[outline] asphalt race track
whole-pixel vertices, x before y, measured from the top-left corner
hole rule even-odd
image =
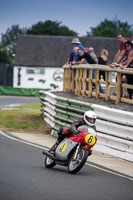
[[[36,145],[34,145],[15,139],[11,136],[0,131],[0,200],[65,200],[87,200],[91,199],[98,200],[133,200],[133,178],[104,169],[97,167],[97,168],[90,164],[86,164],[77,174],[73,175],[67,173],[66,167],[56,165],[53,169],[48,169],[44,167],[44,155],[41,154],[43,147]]]
[[[40,102],[40,101],[39,97],[30,97],[16,96],[0,96],[0,109],[5,106],[7,105],[22,104],[29,104],[36,103]]]

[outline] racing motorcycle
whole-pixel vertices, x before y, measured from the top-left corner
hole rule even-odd
[[[62,142],[58,145],[55,151],[55,154],[51,154],[50,151],[44,150],[42,153],[46,156],[45,159],[44,163],[45,167],[50,168],[54,167],[57,164],[67,166],[67,171],[72,174],[77,173],[84,165],[89,155],[91,155],[92,150],[90,149],[96,144],[97,140],[96,133],[94,129],[91,128],[86,125],[84,125],[79,127],[78,128],[79,134],[75,136],[72,132],[69,137],[65,137]]]

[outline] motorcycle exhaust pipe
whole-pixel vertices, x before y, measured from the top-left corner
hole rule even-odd
[[[56,160],[55,156],[54,156],[47,151],[45,151],[45,150],[41,153],[53,159],[54,160]]]

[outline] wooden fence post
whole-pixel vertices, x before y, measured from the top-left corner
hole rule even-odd
[[[106,87],[105,91],[106,99],[107,102],[109,99],[109,72],[105,72],[105,77]]]
[[[99,96],[99,71],[100,70],[96,69],[96,98],[100,97]]]
[[[75,73],[76,71],[75,70],[77,69],[73,69],[72,72],[72,84],[71,82],[72,86],[72,92],[74,92],[75,88]]]
[[[82,85],[83,85],[82,92],[82,96],[85,96],[86,94],[86,71],[87,73],[86,67],[84,70],[83,68],[83,72]]]
[[[75,83],[75,95],[78,95],[78,91],[79,81],[79,77],[78,79],[79,75],[79,70],[80,69],[76,68],[76,72]]]
[[[82,69],[79,69],[79,73],[78,82],[78,94],[76,95],[80,96],[81,95],[82,83]]]
[[[69,68],[69,87],[68,89],[71,93],[72,91],[73,86],[72,77],[72,70],[73,69]]]
[[[119,71],[117,74],[117,79],[116,92],[116,103],[117,105],[120,101],[121,91],[121,74]]]
[[[64,68],[63,81],[63,91],[66,92],[67,91],[66,88],[66,76],[67,70],[68,69]]]
[[[89,88],[88,86],[89,90],[88,96],[91,97],[92,95],[92,69],[88,69],[89,71]]]

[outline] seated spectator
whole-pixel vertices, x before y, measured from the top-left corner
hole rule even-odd
[[[88,53],[83,51],[82,49],[78,49],[78,51],[77,51],[79,56],[79,60],[81,60],[76,63],[79,64],[83,64],[85,61],[86,59],[87,63],[92,64],[96,64],[96,62]],[[96,72],[97,71],[93,70],[92,78],[95,79],[96,79]],[[100,93],[104,93],[103,89],[100,83],[99,86]],[[87,79],[89,76],[89,70],[87,70]],[[86,85],[86,89],[88,90],[88,82]]]
[[[118,34],[117,37],[117,38],[120,43],[120,47],[115,56],[113,63],[109,65],[111,68],[117,67],[117,64],[119,64],[124,56],[126,51],[125,44],[126,40],[127,41],[123,35],[122,34]]]
[[[98,60],[96,55],[94,51],[94,48],[92,47],[87,48],[87,46],[85,49],[87,53],[89,53],[90,56],[94,59],[97,64],[98,62]]]
[[[133,70],[133,45],[131,41],[129,39],[126,43],[125,41],[126,52],[124,57],[122,61],[118,66],[119,67],[122,69],[127,68],[132,68]],[[127,85],[128,84],[129,84],[133,85],[133,75],[131,74],[126,74]],[[127,89],[129,96],[130,99],[132,99],[132,95],[133,91],[132,89]]]
[[[108,55],[108,51],[106,49],[102,49],[100,53],[100,56],[98,58],[98,64],[102,65],[106,65],[107,63]],[[99,78],[100,80],[102,75],[104,82],[105,80],[105,71],[99,71]]]

